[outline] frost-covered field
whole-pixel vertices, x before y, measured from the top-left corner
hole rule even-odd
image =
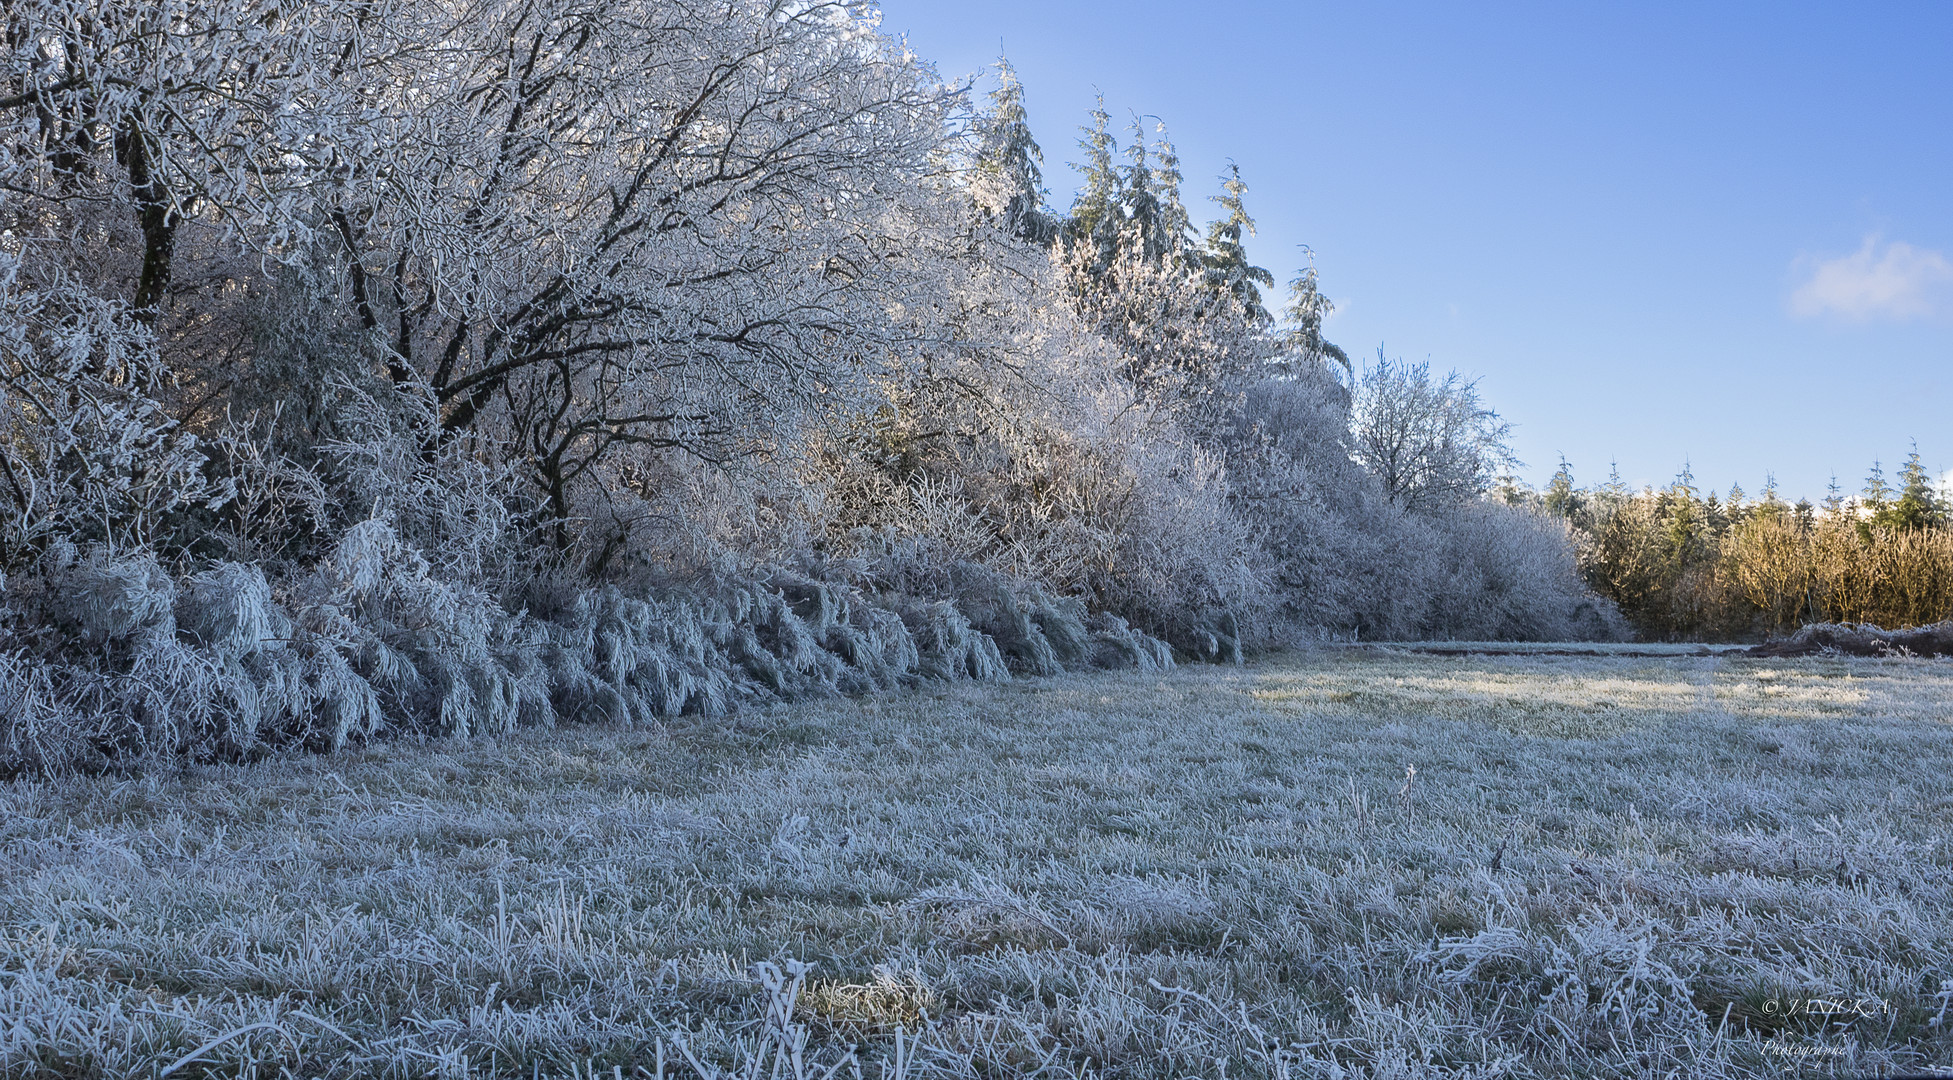
[[[0,1071],[9,1076],[611,1076],[733,1074],[968,1076],[1842,1076],[1953,1065],[1953,665],[1942,661],[1761,661],[1732,656],[1447,655],[1355,648],[1164,676],[1093,675],[780,708],[726,722],[618,732],[578,729],[159,775],[0,785]]]

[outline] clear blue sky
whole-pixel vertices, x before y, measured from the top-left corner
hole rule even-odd
[[[1483,395],[1513,423],[1526,478],[1541,483],[1565,453],[1582,484],[1603,481],[1613,459],[1626,481],[1664,483],[1688,460],[1700,484],[1758,492],[1769,470],[1788,497],[1821,497],[1832,472],[1854,493],[1875,457],[1893,473],[1914,439],[1936,472],[1953,466],[1953,3],[1652,5],[988,0],[883,0],[883,31],[903,36],[948,79],[977,72],[1004,50],[1020,71],[1054,206],[1070,205],[1078,128],[1099,89],[1116,120],[1134,111],[1164,118],[1182,156],[1191,198],[1211,193],[1228,158],[1241,164],[1260,229],[1249,253],[1286,283],[1311,245],[1327,292],[1340,307],[1329,336],[1356,357],[1387,353],[1478,376]]]

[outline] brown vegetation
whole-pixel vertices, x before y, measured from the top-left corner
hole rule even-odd
[[[1738,487],[1726,499],[1700,493],[1687,471],[1668,487],[1633,493],[1617,481],[1588,491],[1574,488],[1564,467],[1542,500],[1548,510],[1568,519],[1582,543],[1582,569],[1593,588],[1612,599],[1645,638],[1673,640],[1748,640],[1789,634],[1807,624],[1863,624],[1893,630],[1929,625],[1953,618],[1953,528],[1915,452],[1904,470],[1905,487],[1894,497],[1875,472],[1863,498],[1848,501],[1834,493],[1823,508],[1782,502],[1771,489],[1757,502],[1748,502]]]

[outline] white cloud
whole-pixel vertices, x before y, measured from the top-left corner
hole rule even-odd
[[[1854,320],[1899,320],[1927,317],[1953,309],[1953,263],[1940,253],[1898,241],[1880,245],[1876,236],[1867,238],[1857,253],[1826,260],[1802,256],[1794,266],[1804,279],[1790,297],[1790,312],[1801,319],[1831,314]]]

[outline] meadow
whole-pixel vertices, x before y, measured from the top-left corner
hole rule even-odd
[[[1892,1074],[1953,1066],[1953,665],[1920,659],[1769,659],[1660,646],[1468,649],[1354,646],[1150,674],[1098,673],[803,703],[621,730],[574,726],[471,741],[382,742],[339,753],[0,784],[0,1074],[9,1077],[1031,1077],[1763,1077]]]

